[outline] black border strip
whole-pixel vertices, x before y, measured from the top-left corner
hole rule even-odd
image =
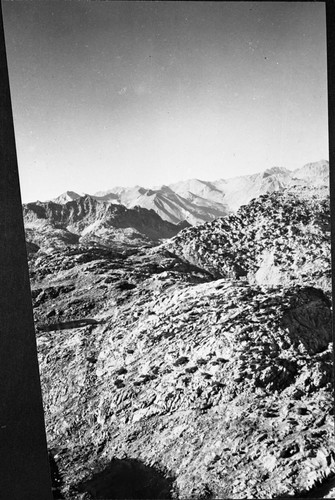
[[[2,14],[0,7],[0,216],[0,385],[0,499],[16,500],[48,500],[53,498],[52,493],[46,439],[43,409],[36,344],[23,219],[10,91]]]

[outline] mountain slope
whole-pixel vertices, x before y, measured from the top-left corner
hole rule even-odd
[[[327,188],[292,188],[287,190],[264,195],[240,208],[237,213],[199,226],[186,229],[164,244],[165,248],[186,261],[208,271],[215,277],[237,278],[244,277],[261,284],[276,285],[288,283],[297,283],[323,287],[324,283],[330,280],[330,227],[329,196]]]
[[[96,243],[104,245],[123,244],[136,245],[140,242],[150,244],[156,243],[162,239],[172,237],[186,225],[175,225],[163,220],[154,211],[139,207],[128,209],[123,206],[99,201],[87,195],[63,204],[51,202],[40,203],[42,202],[31,203],[23,206],[23,210],[27,239],[28,241],[44,248],[60,248],[69,244],[79,243]]]
[[[130,208],[138,205],[145,208],[155,210],[163,219],[176,224],[184,220],[191,224],[195,224],[208,221],[218,217],[227,215],[229,209],[225,203],[206,198],[192,193],[187,193],[187,196],[180,195],[168,186],[162,186],[161,188],[155,189],[146,189],[141,187],[137,187],[128,189],[121,189],[117,188],[95,197],[98,199],[114,201],[116,196],[118,202]]]
[[[329,185],[329,162],[325,160],[320,160],[322,161],[307,164],[301,168],[294,170],[292,174],[293,179],[292,183],[296,179],[304,180],[305,182],[309,183],[314,186],[323,185]]]

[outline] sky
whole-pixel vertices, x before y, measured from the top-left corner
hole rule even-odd
[[[298,168],[309,162],[328,159],[328,128],[325,4],[317,2],[241,2],[36,0],[32,1],[3,0],[3,14],[22,197],[23,202],[51,199],[68,190],[93,194],[117,186],[157,186],[191,178],[214,180],[259,172],[273,166],[283,166],[290,169]]]

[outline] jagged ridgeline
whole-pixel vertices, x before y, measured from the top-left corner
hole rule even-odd
[[[156,244],[161,239],[172,237],[189,224],[185,223],[173,224],[160,218],[156,212],[137,206],[129,209],[122,205],[116,205],[92,198],[88,194],[63,204],[52,202],[36,202],[23,205],[26,233],[26,239],[30,244],[28,251],[33,252],[39,249],[50,251],[54,249],[61,249],[74,244],[110,246],[124,245],[135,246],[146,243],[150,245]]]
[[[58,495],[69,499],[110,498],[165,498],[192,499],[325,496],[331,487],[324,484],[335,472],[330,274],[330,233],[329,196],[327,188],[300,186],[262,195],[232,214],[195,227],[183,227],[164,221],[156,214],[144,209],[130,209],[86,197],[59,204],[39,204],[25,207],[27,238],[30,242],[30,270],[49,451],[53,455],[54,485]]]

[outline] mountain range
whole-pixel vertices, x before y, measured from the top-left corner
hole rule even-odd
[[[187,181],[155,190],[117,188],[113,192],[82,196],[70,191],[53,201],[29,203],[23,206],[39,362],[54,498],[73,500],[108,498],[188,500],[333,497],[335,470],[330,231],[328,162],[318,162],[293,172],[277,167],[259,174],[215,182]],[[149,204],[164,198],[165,219]],[[220,203],[226,216],[215,217]],[[139,206],[140,199],[148,201],[148,207]]]
[[[89,195],[92,199],[113,204],[121,204],[128,208],[140,207],[154,210],[162,219],[175,224],[185,220],[192,225],[198,225],[226,215],[237,210],[241,206],[248,203],[252,199],[264,194],[282,190],[292,186],[311,186],[328,185],[329,179],[329,163],[325,159],[317,162],[307,164],[300,168],[291,171],[283,167],[273,167],[259,173],[217,180],[212,182],[196,179],[192,179],[150,189],[138,186],[128,188],[124,187],[117,187]],[[79,199],[82,195],[72,191],[67,191],[52,201],[56,204],[62,204]]]

